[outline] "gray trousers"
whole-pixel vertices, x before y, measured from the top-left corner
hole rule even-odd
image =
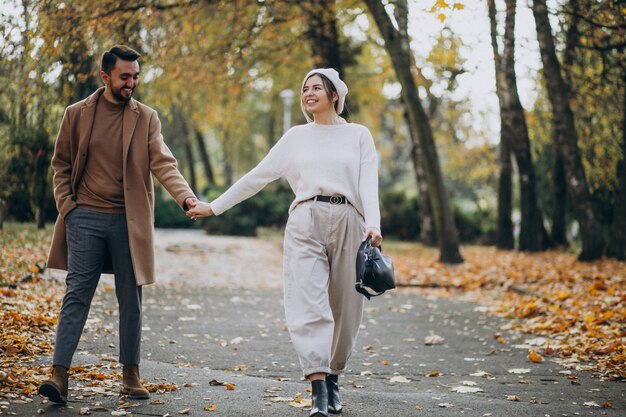
[[[364,297],[355,290],[356,270],[356,255],[365,231],[364,221],[352,205],[310,201],[299,204],[290,214],[285,231],[284,248],[284,300],[286,319],[290,335],[305,377],[318,372],[338,374],[343,372],[356,340],[363,313]]]
[[[111,214],[95,212],[80,208],[75,208],[65,218],[68,249],[68,273],[66,279],[67,287],[59,317],[53,361],[53,365],[59,365],[69,368],[83,330],[94,294],[107,258],[111,257],[115,278],[115,287],[119,308],[119,340],[120,350],[119,361],[124,365],[140,364],[141,314],[141,287],[137,286],[132,265],[125,214]]]

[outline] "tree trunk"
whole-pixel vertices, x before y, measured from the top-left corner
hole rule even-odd
[[[336,0],[308,0],[306,1],[300,1],[299,4],[305,16],[307,23],[307,28],[306,35],[309,41],[309,45],[311,49],[313,61],[316,67],[327,67],[336,69],[343,76],[343,67],[339,47],[336,23],[335,6]]]
[[[515,66],[514,39],[516,0],[506,0],[506,12],[504,42],[504,47],[502,61],[502,67],[505,82],[503,92],[506,122],[510,131],[510,141],[516,160],[519,176],[521,215],[521,223],[519,241],[519,249],[529,251],[539,251],[547,249],[550,245],[547,233],[543,224],[543,217],[537,203],[536,184],[536,179],[531,155],[530,142],[524,111],[519,98],[516,81]]]
[[[418,188],[418,202],[420,219],[420,230],[419,241],[426,246],[435,246],[437,243],[437,237],[433,215],[428,193],[428,183],[425,177],[422,158],[420,151],[420,147],[418,139],[415,135],[413,129],[409,128],[409,135],[411,143],[411,155],[415,173],[416,181]],[[409,125],[408,114],[404,112],[405,119],[408,127]]]
[[[496,246],[501,249],[513,249],[515,245],[513,231],[513,226],[511,218],[512,208],[512,172],[511,149],[510,138],[511,136],[505,115],[503,92],[505,82],[500,55],[497,42],[497,32],[496,9],[494,0],[488,0],[488,11],[490,23],[491,40],[494,58],[496,81],[496,91],[499,101],[501,126],[499,151],[500,167],[498,189],[498,210]]]
[[[459,249],[459,243],[452,213],[445,187],[434,139],[429,120],[420,101],[416,84],[411,71],[412,63],[412,57],[405,25],[399,25],[401,31],[395,28],[381,1],[377,0],[365,0],[383,38],[396,75],[402,87],[402,99],[407,110],[410,128],[418,139],[428,185],[428,190],[439,240],[440,255],[439,260],[445,263],[458,263],[463,262]],[[403,10],[402,16],[407,14],[406,1],[399,2],[396,7]],[[402,8],[397,6],[402,3]]]
[[[604,240],[601,227],[595,216],[592,208],[590,195],[580,153],[573,115],[569,102],[569,92],[562,76],[560,64],[557,58],[545,0],[533,0],[533,11],[549,98],[552,106],[554,120],[556,145],[563,158],[568,189],[575,215],[580,227],[582,242],[582,252],[577,259],[585,261],[597,259],[602,256],[604,248]]]
[[[190,142],[188,136],[186,136],[184,144],[184,148],[187,168],[189,176],[190,181],[189,182],[190,187],[196,195],[198,190],[197,185],[197,179],[194,165],[194,159],[193,150]]]
[[[333,68],[337,70],[342,78],[345,77],[344,68],[345,57],[342,58],[337,28],[336,17],[336,0],[308,0],[298,2],[307,22],[307,29],[305,33],[310,47],[314,66],[318,68]],[[344,105],[344,109],[340,115],[346,118],[348,105]]]
[[[622,158],[619,163],[617,168],[618,184],[613,212],[613,218],[607,251],[607,256],[622,260],[626,260],[626,171],[626,69],[624,69],[623,76],[624,93],[623,104],[622,147]]]
[[[567,227],[567,187],[565,175],[563,158],[555,145],[553,148],[553,194],[552,217],[552,229],[551,233],[552,241],[555,246],[565,247],[568,246],[566,229]],[[572,84],[572,75],[570,70],[573,66],[575,54],[575,49],[579,39],[578,20],[579,9],[577,0],[570,0],[569,5],[572,12],[569,16],[569,25],[566,33],[565,46],[563,54],[563,68],[567,83],[571,92]],[[556,135],[556,128],[553,128],[553,135]],[[557,140],[553,138],[553,142],[556,144]]]
[[[183,114],[183,110],[179,107],[175,107],[173,110],[174,122],[174,128],[179,132],[185,157],[185,165],[184,163],[185,170],[189,179],[189,185],[193,192],[197,194],[198,189],[197,186],[197,180],[195,168],[195,161],[193,149],[190,137],[190,132],[188,123]]]
[[[557,147],[553,146],[553,195],[552,218],[552,231],[551,235],[553,244],[557,246],[568,246],[566,230],[567,226],[567,188],[563,158]],[[554,131],[553,135],[557,134]]]
[[[7,207],[6,201],[2,198],[0,196],[0,231],[4,230],[3,229],[4,223],[6,217]]]
[[[205,176],[209,185],[215,185],[215,180],[213,171],[202,132],[196,128],[194,130],[197,148],[199,152],[200,159],[204,170]]]

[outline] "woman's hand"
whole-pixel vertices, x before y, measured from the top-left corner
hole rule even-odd
[[[379,247],[382,242],[383,238],[378,229],[372,228],[368,228],[365,235],[364,240],[369,236],[371,236],[371,242],[372,246]]]
[[[214,214],[211,208],[209,203],[205,202],[197,201],[195,205],[186,212],[186,216],[195,221],[198,217],[206,217],[213,216]]]

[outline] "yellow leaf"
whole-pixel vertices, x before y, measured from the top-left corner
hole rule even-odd
[[[439,13],[437,16],[438,20],[443,23],[446,19],[446,15],[442,13]]]
[[[204,411],[213,411],[217,410],[217,406],[216,405],[212,405],[208,407],[204,407]]]
[[[463,10],[465,8],[464,4],[460,3],[454,3],[453,5],[453,9],[458,10]]]
[[[528,357],[528,359],[535,363],[540,363],[543,361],[543,357],[536,353],[535,349],[532,349],[529,354]]]
[[[235,385],[234,385],[230,383],[225,383],[224,385],[226,386],[227,390],[235,390]]]

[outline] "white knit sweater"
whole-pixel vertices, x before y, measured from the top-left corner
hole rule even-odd
[[[317,195],[343,195],[364,218],[366,227],[377,229],[380,233],[380,214],[378,196],[378,167],[377,156],[372,136],[368,129],[362,125],[351,123],[325,125],[312,122],[307,124],[293,127],[280,139],[260,163],[210,204],[213,212],[218,215],[260,191],[266,184],[282,177],[286,179],[295,194],[295,198],[290,207],[290,213],[296,205]]]

